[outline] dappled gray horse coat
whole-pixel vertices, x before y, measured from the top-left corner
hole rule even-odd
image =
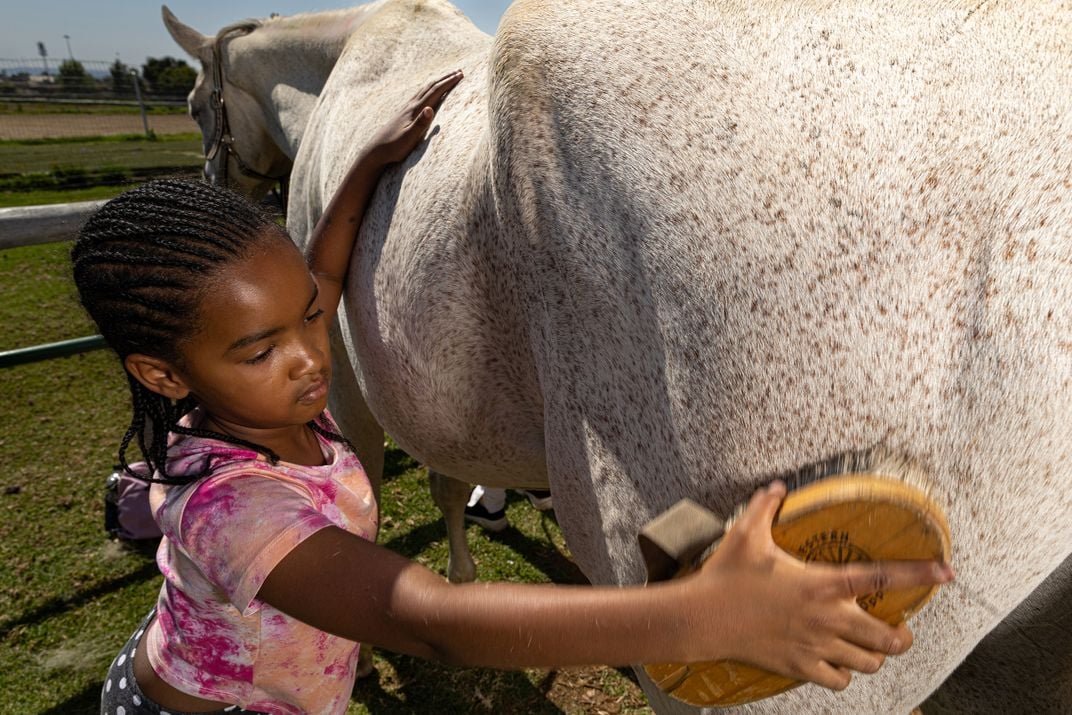
[[[1072,548],[1072,66],[1072,4],[1065,2],[685,2],[521,0],[505,15],[494,45],[444,2],[393,0],[365,8],[298,137],[288,226],[299,240],[308,233],[366,136],[417,87],[457,66],[468,76],[443,105],[430,141],[382,181],[355,250],[343,324],[345,355],[368,400],[365,413],[354,382],[335,412],[367,445],[377,443],[379,423],[407,450],[441,472],[486,484],[549,482],[570,549],[593,582],[628,583],[643,580],[635,534],[646,520],[686,495],[724,514],[770,477],[836,455],[880,445],[909,454],[931,471],[931,493],[949,514],[958,576],[914,622],[916,648],[838,694],[807,686],[743,712],[907,712],[934,690],[987,634],[1065,560]],[[1069,688],[1067,625],[1032,621],[1032,612],[994,644],[1042,654],[962,682],[955,705],[970,712],[972,693],[993,708],[1055,708]],[[1065,680],[1032,683],[1028,674],[1041,660],[1061,669]],[[1046,606],[1068,593],[1067,570],[1037,596]],[[684,710],[644,685],[659,711]]]

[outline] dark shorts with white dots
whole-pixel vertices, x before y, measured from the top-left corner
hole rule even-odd
[[[112,663],[103,685],[101,699],[100,715],[260,715],[252,711],[243,710],[238,705],[205,713],[190,713],[165,708],[148,698],[140,689],[135,679],[133,669],[134,654],[139,641],[155,613],[155,608],[144,619]]]

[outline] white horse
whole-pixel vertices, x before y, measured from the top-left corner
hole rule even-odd
[[[382,180],[359,236],[346,298],[334,410],[375,472],[384,427],[407,451],[443,473],[491,485],[551,486],[559,521],[578,564],[594,583],[631,583],[644,579],[635,537],[642,523],[686,495],[725,515],[760,483],[806,464],[878,445],[911,455],[931,471],[931,493],[949,515],[958,575],[914,621],[915,648],[839,694],[808,686],[740,709],[749,713],[904,713],[930,695],[992,629],[983,647],[925,708],[972,712],[1064,710],[1072,693],[1067,607],[1072,519],[1072,6],[1068,2],[780,1],[521,0],[507,13],[493,42],[443,0],[385,0],[344,12],[268,20],[212,39],[166,17],[173,37],[205,66],[190,103],[210,146],[220,117],[206,103],[218,64],[236,150],[248,169],[270,177],[293,161],[288,227],[299,242],[308,233],[362,142],[387,113],[429,80],[459,66],[467,77],[442,106],[432,140]],[[659,712],[692,712],[640,677]],[[248,192],[263,190],[264,179],[236,177]]]

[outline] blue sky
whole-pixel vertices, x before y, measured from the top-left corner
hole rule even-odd
[[[161,20],[159,2],[120,0],[0,0],[0,58],[37,58],[37,41],[44,42],[50,58],[67,58],[67,45],[63,35],[70,35],[71,50],[77,59],[113,61],[117,55],[128,65],[141,65],[147,56],[159,57],[168,55],[186,58],[167,33]],[[285,15],[354,6],[361,2],[335,0],[168,0],[167,5],[185,23],[206,34],[211,34],[226,24],[250,17],[263,17],[275,12]],[[493,34],[500,18],[511,0],[453,0],[454,4],[484,31]]]

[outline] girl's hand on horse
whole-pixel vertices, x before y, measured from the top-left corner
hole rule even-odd
[[[386,166],[403,160],[423,139],[431,123],[436,109],[445,97],[462,78],[462,71],[456,71],[432,83],[412,98],[401,112],[385,124],[358,155],[356,160],[340,184],[309,238],[305,252],[310,269],[316,278],[320,289],[319,302],[328,323],[333,317],[343,290],[357,232],[363,220],[365,209]]]
[[[368,153],[385,164],[399,162],[405,159],[423,139],[434,118],[435,112],[446,96],[463,78],[462,70],[457,70],[435,81],[416,94],[401,112],[388,122],[370,141],[367,149]]]
[[[912,634],[904,624],[894,627],[868,614],[857,604],[857,597],[872,593],[948,582],[954,575],[949,565],[926,561],[856,563],[844,565],[806,564],[781,550],[772,539],[772,523],[785,494],[785,485],[779,481],[755,493],[742,517],[738,519],[697,575],[698,583],[714,578],[733,591],[727,603],[734,615],[718,618],[719,630],[712,636],[722,638],[735,659],[838,690],[848,687],[851,670],[870,674],[881,668],[886,656],[904,653],[912,644]],[[705,604],[700,602],[694,612],[703,614]]]

